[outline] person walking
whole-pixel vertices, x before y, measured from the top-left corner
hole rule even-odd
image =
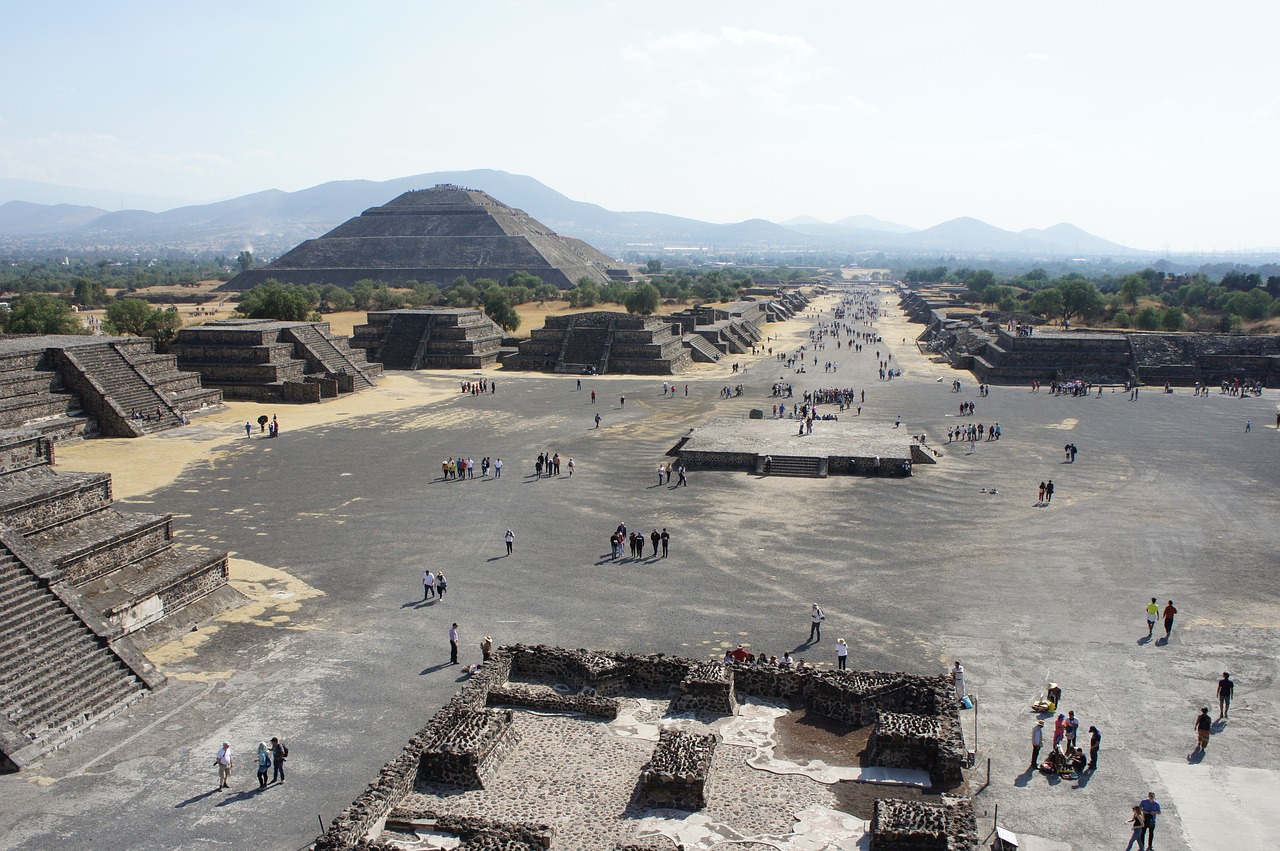
[[[1132,809],[1132,813],[1128,823],[1132,830],[1131,836],[1129,842],[1126,847],[1125,851],[1131,851],[1136,841],[1138,851],[1142,851],[1142,843],[1144,831],[1145,817],[1142,809],[1140,805],[1134,805]]]
[[[847,667],[848,646],[844,638],[839,638],[837,641],[836,651],[837,657],[838,670],[844,671]]]
[[[574,475],[575,463],[573,458],[569,457],[567,461],[568,474],[570,478]]]
[[[1149,792],[1147,798],[1139,803],[1143,816],[1143,834],[1146,838],[1148,851],[1152,851],[1157,817],[1161,812],[1160,804],[1156,801],[1155,792]],[[1141,837],[1138,847],[1141,848]]]
[[[458,642],[459,638],[458,625],[455,621],[451,626],[448,633],[450,648],[450,665],[458,665]]]
[[[251,423],[247,421],[244,426],[247,438],[251,438]]]
[[[285,762],[289,755],[289,748],[277,737],[272,737],[271,742],[272,759],[274,767],[272,782],[278,782],[282,784],[285,782]]]
[[[661,542],[661,535],[655,527],[651,533],[650,538],[653,549],[652,557],[656,557],[658,555],[660,540]]]
[[[1207,748],[1211,734],[1212,722],[1207,707],[1202,707],[1200,713],[1195,719],[1194,726],[1197,733],[1197,745],[1195,751],[1204,752]]]
[[[1031,738],[1032,742],[1032,754],[1029,768],[1034,769],[1038,767],[1038,759],[1043,743],[1044,723],[1041,719],[1033,726]]]
[[[1148,638],[1152,637],[1155,624],[1157,620],[1159,609],[1156,598],[1154,596],[1146,607],[1146,618],[1148,626]]]
[[[1173,601],[1169,600],[1163,612],[1163,621],[1166,634],[1165,636],[1166,642],[1170,638],[1175,616],[1178,610],[1176,608]]]
[[[682,464],[677,469],[678,480],[676,487],[683,486],[688,486],[686,475],[686,467]]]
[[[808,642],[813,643],[821,640],[821,624],[825,619],[825,615],[821,608],[815,602],[811,607],[811,627]]]
[[[670,536],[666,528],[664,526],[660,536],[661,540],[662,556],[664,558],[668,557],[668,552]]]
[[[265,742],[258,743],[257,762],[257,775],[259,783],[259,789],[264,789],[268,784],[268,773],[272,764],[269,750]]]
[[[597,413],[594,418],[595,428],[599,430],[601,419],[601,417],[599,413]]]
[[[1095,726],[1091,726],[1087,729],[1090,735],[1089,747],[1090,761],[1088,767],[1090,771],[1096,770],[1099,750],[1102,737],[1100,732]]]
[[[495,479],[501,478],[503,466],[503,463],[500,458],[496,458],[494,463],[495,475]]]
[[[504,535],[504,540],[506,548],[506,553],[509,557],[513,552],[514,535],[511,529],[507,529]]]
[[[447,589],[447,581],[445,576],[442,571],[436,577],[435,585],[438,598],[442,603]]]
[[[437,581],[436,577],[429,569],[424,572],[423,581],[423,602],[435,596],[435,588]]]
[[[1055,489],[1052,479],[1049,479],[1046,484],[1045,495],[1045,499],[1046,505],[1051,505]]]
[[[224,741],[215,756],[215,765],[217,766],[219,775],[219,790],[229,787],[229,781],[234,763],[231,747],[230,743]]]
[[[590,398],[591,404],[595,404],[596,402],[596,391],[592,390],[591,393]]]
[[[1045,496],[1046,484],[1042,481],[1039,486],[1038,499],[1038,504],[1043,505],[1045,500]]]
[[[1217,685],[1217,694],[1219,702],[1220,712],[1219,719],[1229,718],[1229,710],[1234,688],[1234,682],[1231,680],[1229,672],[1224,672]]]

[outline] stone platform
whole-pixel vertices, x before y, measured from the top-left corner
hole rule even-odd
[[[848,474],[893,476],[910,475],[910,467],[918,463],[936,463],[933,457],[913,440],[905,422],[900,427],[859,420],[851,414],[848,419],[836,421],[814,421],[812,434],[798,435],[799,421],[790,419],[712,418],[703,426],[693,429],[672,453],[690,470],[735,470],[764,473],[764,456],[771,457],[770,474],[822,477],[833,474]]]

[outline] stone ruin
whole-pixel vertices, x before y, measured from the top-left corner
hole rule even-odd
[[[500,648],[385,768],[361,795],[334,819],[313,846],[320,851],[403,848],[382,836],[385,831],[411,834],[424,829],[457,837],[462,849],[548,849],[556,846],[554,828],[538,821],[515,823],[449,814],[444,799],[414,792],[424,777],[443,777],[460,791],[482,784],[488,789],[502,791],[502,764],[519,745],[506,731],[514,710],[490,710],[513,693],[534,696],[541,688],[526,682],[512,683],[512,677],[564,683],[589,699],[588,708],[627,693],[689,693],[681,685],[729,683],[738,693],[785,702],[854,726],[878,725],[879,751],[894,763],[929,772],[936,786],[960,783],[966,754],[953,688],[945,677],[876,672],[770,668],[744,664],[714,665],[678,657],[595,652],[519,644]],[[686,808],[705,807],[716,737],[666,730],[637,778],[636,795],[641,805]],[[976,824],[967,799],[955,799],[939,805],[893,801],[876,809],[872,829],[872,848],[977,850]],[[548,712],[571,710],[570,697],[542,688]],[[618,817],[613,811],[597,814],[601,821]],[[622,842],[617,848],[640,848]]]
[[[518,352],[502,359],[504,368],[583,374],[588,372],[669,375],[684,371],[691,363],[690,351],[684,347],[678,326],[665,318],[605,311],[548,316],[543,328],[532,331],[531,338],[520,343]]]
[[[955,310],[958,304],[928,293],[903,288],[899,302],[910,318],[926,326],[917,339],[923,348],[955,368],[972,372],[979,381],[995,384],[1084,379],[1098,383],[1138,382],[1153,385],[1216,385],[1225,380],[1260,381],[1271,388],[1280,384],[1280,335],[1248,335],[1193,332],[1159,332],[1064,330],[1044,328],[1042,319],[993,311]],[[1006,328],[1012,321],[1033,329],[1028,336]]]
[[[650,760],[641,773],[639,798],[643,805],[650,808],[669,808],[693,811],[701,809],[706,805],[706,786],[718,738],[714,735],[701,735],[679,730],[663,730]]]
[[[363,352],[352,352],[345,336],[331,334],[328,322],[286,322],[257,319],[228,319],[215,321],[181,330],[171,348],[182,368],[198,373],[206,386],[218,388],[227,398],[280,402],[315,402],[374,387],[382,372],[382,365],[366,361]]]
[[[328,284],[349,288],[364,278],[398,287],[417,282],[449,286],[459,275],[473,281],[482,277],[502,281],[515,272],[528,272],[562,289],[573,288],[583,276],[601,286],[609,283],[620,264],[583,241],[557,234],[519,209],[509,207],[483,192],[452,185],[439,185],[429,189],[406,192],[380,207],[371,208],[315,239],[305,241],[268,265],[242,272],[218,289],[222,291],[242,291],[270,279],[318,286]],[[620,269],[615,276],[627,277]]]
[[[678,711],[692,711],[718,715],[734,715],[738,711],[733,679],[724,663],[708,662],[691,666],[688,674],[679,684],[679,695],[673,703],[672,708]]]
[[[876,801],[873,818],[871,851],[956,851],[978,848],[979,839],[976,834],[976,820],[971,802],[966,799],[946,799],[943,804],[882,798]]]
[[[41,434],[56,440],[71,440],[86,436],[137,437],[183,425],[186,414],[222,405],[222,392],[203,387],[198,373],[179,371],[174,355],[157,354],[150,338],[55,335],[0,335],[0,429],[14,429]]]
[[[121,513],[112,507],[111,476],[104,473],[56,473],[52,470],[53,444],[47,436],[0,436],[0,671],[0,769],[16,770],[74,738],[164,684],[165,677],[135,648],[129,636],[160,623],[194,603],[229,605],[237,596],[228,586],[227,554],[174,546],[172,515]]]
[[[431,369],[482,369],[494,366],[497,362],[504,334],[503,330],[480,310],[459,308],[428,308],[368,312],[368,323],[356,327],[350,345],[364,350],[368,359],[382,364],[385,369],[406,370]]]

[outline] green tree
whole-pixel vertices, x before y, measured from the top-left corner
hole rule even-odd
[[[320,295],[313,287],[294,284],[284,284],[273,278],[241,294],[237,309],[240,314],[253,318],[273,319],[283,321],[306,321],[320,304]]]
[[[509,286],[514,287],[524,286],[531,291],[544,282],[541,278],[526,271],[516,271],[507,276],[505,283]]]
[[[600,300],[600,289],[590,278],[584,276],[578,280],[577,286],[568,292],[568,300],[573,307],[592,307]]]
[[[236,265],[239,271],[243,272],[254,268],[254,256],[250,250],[244,250],[239,253],[236,260]]]
[[[663,262],[659,259],[650,259],[646,264],[646,272],[652,275],[656,275],[661,273],[663,269]]]
[[[446,296],[446,304],[455,307],[474,307],[479,301],[482,293],[475,285],[464,284],[451,287]],[[495,286],[497,282],[492,282]]]
[[[107,294],[105,286],[99,282],[91,279],[81,277],[77,279],[74,290],[74,296],[77,303],[86,307],[98,307],[106,302]]]
[[[1258,320],[1265,317],[1272,301],[1271,297],[1264,288],[1260,287],[1245,291],[1232,293],[1223,300],[1221,306],[1224,313],[1235,314],[1249,320]]]
[[[440,289],[433,283],[420,283],[413,287],[408,297],[409,305],[415,307],[435,305],[441,302],[442,296]]]
[[[1087,320],[1101,312],[1103,305],[1103,300],[1100,292],[1095,284],[1081,277],[1069,277],[1064,279],[1056,286],[1063,298],[1063,320],[1069,320],[1076,315]]]
[[[552,284],[546,282],[542,282],[535,286],[532,291],[532,296],[538,300],[538,302],[545,305],[546,301],[558,298],[560,294],[559,288]]]
[[[328,313],[352,310],[354,306],[354,297],[347,289],[331,284],[326,284],[319,288],[319,301],[318,308],[321,313]]]
[[[1183,311],[1178,307],[1170,307],[1162,314],[1161,325],[1164,330],[1173,331],[1180,331],[1186,326],[1186,317]]]
[[[147,330],[147,324],[155,309],[142,299],[126,298],[115,302],[107,308],[103,330],[109,334],[140,336]]]
[[[485,314],[493,321],[508,332],[516,330],[522,321],[506,293],[497,288],[492,288],[486,296],[483,306]]]
[[[1140,330],[1149,331],[1157,330],[1160,326],[1162,317],[1160,312],[1153,305],[1147,305],[1139,310],[1134,316],[1134,326]]]
[[[11,303],[10,309],[3,314],[5,332],[17,334],[48,334],[77,335],[88,334],[87,330],[65,301],[55,296],[41,293],[31,293],[20,296]]]
[[[183,322],[176,308],[171,306],[163,310],[154,310],[146,325],[146,329],[155,341],[157,351],[164,353],[168,351],[169,346],[183,326]]]
[[[660,294],[658,288],[649,283],[644,283],[639,285],[627,295],[624,305],[629,313],[649,315],[657,311],[660,299]]]
[[[1063,311],[1064,304],[1061,292],[1055,288],[1039,290],[1033,294],[1027,305],[1027,309],[1032,313],[1048,317],[1060,315]]]
[[[1150,289],[1147,280],[1139,274],[1135,273],[1126,276],[1122,281],[1118,291],[1127,304],[1136,305],[1139,298],[1149,293]]]

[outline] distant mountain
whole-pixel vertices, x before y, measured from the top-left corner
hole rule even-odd
[[[15,200],[47,205],[64,204],[95,207],[105,210],[116,210],[134,208],[149,210],[163,210],[194,203],[192,199],[169,198],[133,193],[79,188],[16,178],[0,178],[0,204]]]
[[[103,210],[93,207],[66,204],[46,205],[15,200],[0,205],[0,233],[19,234],[53,234],[82,227],[105,214]]]
[[[793,228],[797,228],[809,226],[822,226],[829,223],[815,217],[802,215],[797,217],[780,222],[783,227]]]
[[[757,219],[723,225],[649,211],[618,212],[567,197],[531,177],[486,169],[428,173],[379,182],[363,180],[333,181],[295,192],[269,190],[214,203],[177,207],[159,212],[137,209],[109,212],[101,205],[40,204],[25,199],[0,206],[0,239],[35,247],[63,249],[164,249],[195,252],[235,253],[247,247],[263,258],[273,257],[407,191],[451,183],[482,190],[510,206],[521,209],[558,233],[579,238],[616,257],[629,250],[660,252],[665,246],[698,247],[714,252],[747,251],[860,251],[1086,255],[1136,253],[1066,224],[1014,233],[967,217],[920,230],[868,216],[852,216],[830,224],[806,216],[784,225]],[[30,182],[0,181],[2,188]]]

